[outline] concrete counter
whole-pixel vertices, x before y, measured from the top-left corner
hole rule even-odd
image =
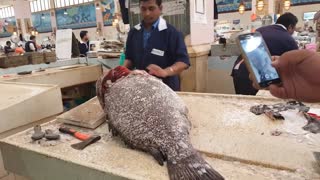
[[[312,134],[301,129],[305,122],[296,112],[285,114],[286,120],[274,122],[264,116],[257,116],[250,113],[248,109],[251,105],[263,103],[271,104],[283,102],[273,98],[217,95],[209,94],[179,93],[189,107],[192,124],[191,139],[195,148],[202,153],[211,165],[228,179],[307,179],[319,179],[318,168],[312,155],[312,151],[320,151],[320,135]],[[29,178],[33,180],[54,180],[58,179],[79,180],[85,180],[92,179],[96,180],[113,179],[135,179],[139,180],[154,179],[160,180],[168,178],[166,166],[160,167],[153,158],[145,153],[129,149],[117,138],[113,138],[107,131],[107,125],[103,124],[93,132],[102,136],[101,140],[82,151],[72,149],[70,145],[79,141],[67,135],[62,135],[61,140],[54,142],[42,141],[37,143],[31,142],[32,128],[1,140],[1,150],[3,154],[5,168],[9,171]],[[44,125],[43,129],[52,129],[57,130],[61,124],[55,121]],[[316,104],[309,104],[314,112],[320,113],[320,106]],[[273,136],[269,133],[276,129],[282,131],[284,135]],[[94,133],[90,130],[78,128],[83,132]]]

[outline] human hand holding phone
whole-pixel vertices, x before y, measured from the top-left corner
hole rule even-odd
[[[284,54],[280,57],[274,57],[275,61],[271,64],[278,70],[282,80],[282,85],[270,85],[269,89],[272,95],[279,98],[286,99],[292,98],[300,101],[315,102],[320,102],[320,80],[319,76],[320,72],[320,55],[314,52],[306,50],[294,50],[296,51],[291,51]]]
[[[238,45],[239,45],[246,64],[247,68],[251,75],[251,78],[254,83],[256,88],[259,89],[267,88],[271,84],[277,84],[281,83],[280,77],[277,72],[275,68],[271,64],[271,57],[268,49],[260,33],[256,32],[257,33],[251,33],[239,35],[237,41]]]

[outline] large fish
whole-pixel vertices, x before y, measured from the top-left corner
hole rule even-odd
[[[188,109],[184,103],[176,93],[158,79],[145,73],[135,71],[131,72],[127,69],[119,66],[100,78],[97,82],[97,95],[101,105],[108,116],[108,125],[113,135],[119,135],[125,143],[131,148],[141,150],[152,155],[161,166],[166,160],[169,176],[171,180],[223,180],[224,178],[209,165],[192,146],[189,136],[189,132],[191,123],[188,118]]]

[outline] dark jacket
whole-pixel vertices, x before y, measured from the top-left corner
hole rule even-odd
[[[34,52],[34,51],[30,49],[30,44],[33,44],[35,48],[35,51],[37,51],[36,43],[32,41],[28,41],[25,46],[25,51],[28,52]]]
[[[279,56],[286,52],[293,50],[298,50],[298,46],[293,37],[288,33],[289,32],[279,25],[271,25],[269,26],[262,27],[256,30],[257,31],[261,33],[263,38],[266,43],[269,50],[272,56]]]
[[[10,46],[4,46],[5,55],[6,54],[7,54],[11,52],[14,52],[14,48],[13,50]]]
[[[166,68],[178,62],[183,62],[190,66],[189,57],[187,51],[186,45],[185,45],[182,33],[178,32],[172,25],[166,23],[165,19],[160,19],[158,27],[152,31],[151,36],[148,40],[145,48],[144,49],[143,36],[143,29],[142,25],[137,25],[132,29],[130,31],[128,35],[126,47],[126,58],[131,61],[134,68],[142,70],[146,70],[147,66],[151,64],[156,64],[162,68]],[[178,76],[173,76],[162,79],[165,84],[175,91],[180,91],[180,81]]]
[[[89,40],[87,43],[79,42],[79,47],[80,55],[85,55],[86,57],[86,55],[89,50]]]

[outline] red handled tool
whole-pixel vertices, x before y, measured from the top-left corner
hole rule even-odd
[[[312,113],[307,113],[310,117],[315,118],[315,119],[320,121],[320,116],[316,114]]]
[[[63,133],[72,135],[72,136],[77,138],[78,139],[82,141],[82,142],[71,145],[74,149],[81,150],[82,150],[89,145],[94,143],[100,140],[101,138],[101,136],[94,135],[90,135],[82,133],[72,129],[65,127],[61,127],[60,126],[59,131]]]
[[[84,141],[90,138],[90,135],[84,134],[76,131],[76,130],[69,128],[65,127],[61,127],[60,126],[59,131],[65,134],[69,134],[73,136],[82,141]]]

